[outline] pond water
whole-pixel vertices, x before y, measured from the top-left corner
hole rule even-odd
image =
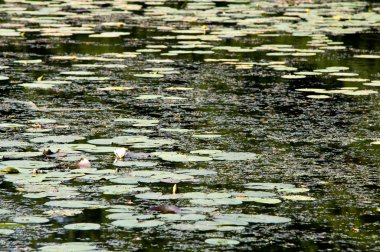
[[[0,248],[10,251],[169,251],[174,250],[197,251],[243,250],[272,251],[379,251],[380,201],[379,197],[380,129],[379,119],[380,55],[380,5],[375,2],[325,1],[252,1],[247,0],[189,1],[55,1],[36,1],[21,0],[0,2],[0,114],[0,169]]]

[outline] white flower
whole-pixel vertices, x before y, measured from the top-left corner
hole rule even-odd
[[[119,148],[114,150],[114,153],[116,157],[115,156],[115,161],[123,159],[127,152],[127,149],[123,147],[124,148]]]
[[[91,164],[89,160],[87,158],[83,157],[81,159],[76,162],[76,166],[79,168],[91,168]]]

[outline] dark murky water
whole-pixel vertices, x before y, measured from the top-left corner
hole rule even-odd
[[[2,26],[0,42],[1,54],[0,61],[1,75],[10,78],[1,81],[1,137],[2,167],[10,166],[7,159],[43,161],[56,167],[47,169],[43,165],[13,164],[22,174],[5,175],[0,185],[0,208],[11,211],[0,215],[0,228],[14,230],[13,234],[1,234],[0,247],[4,250],[36,250],[44,246],[72,242],[88,242],[103,250],[160,251],[177,250],[200,251],[241,250],[270,251],[379,251],[380,202],[379,197],[379,155],[380,113],[378,87],[380,59],[356,57],[362,55],[379,55],[380,7],[375,3],[358,2],[333,5],[336,9],[320,4],[302,4],[297,7],[267,1],[255,3],[232,1],[179,2],[175,1],[131,2],[114,1],[90,2],[53,1],[49,2],[25,1],[4,1],[0,6]],[[155,162],[154,167],[148,165],[123,167],[116,173],[113,150],[124,146],[134,153],[175,152],[186,154],[201,149],[234,152],[237,160],[218,160],[212,156],[209,161],[178,162],[137,154],[123,161]],[[131,178],[136,171],[147,170],[180,173],[184,168],[212,172],[206,176],[193,175],[191,180],[145,178],[138,181],[138,186],[169,197],[165,199],[141,199],[136,191],[104,193],[102,187],[119,184],[111,180],[117,178]],[[158,226],[133,228],[115,226],[109,215],[115,212],[132,212],[138,219],[161,220],[159,214],[148,211],[150,206],[169,204],[204,215],[204,219],[165,221]],[[206,230],[183,228],[184,224],[195,225],[197,221],[213,221],[224,214],[270,215],[290,218],[288,222],[276,224],[260,223],[238,224],[235,216],[231,222]],[[274,204],[251,202],[211,204],[180,196],[190,192],[230,194],[222,200],[246,197],[247,191],[272,193],[281,202]],[[67,207],[80,211],[72,216],[47,211],[65,209],[44,204],[56,200],[75,200],[98,201],[95,207]],[[284,183],[310,191],[288,194],[280,189],[251,189],[246,183]],[[13,153],[38,152],[48,148],[68,152],[68,157],[47,160],[44,156],[20,157]],[[91,142],[95,139],[112,138],[120,136],[146,136],[145,140],[123,144]],[[12,226],[15,217],[31,215],[48,218],[49,223]],[[307,75],[299,79],[293,79],[297,72],[310,72],[337,66],[349,68],[334,72],[354,74],[334,76],[325,71],[320,75]],[[100,224],[100,230],[68,230],[65,225],[82,222]],[[81,156],[90,159],[93,170],[69,170]],[[204,242],[212,238],[223,238],[239,241],[237,245],[214,245]],[[59,191],[63,187],[69,187],[79,194],[54,196],[34,194]],[[98,38],[87,35],[113,31],[130,33],[118,37]],[[158,120],[158,123],[134,122],[116,121],[121,118]],[[256,153],[258,159],[248,160],[239,157],[240,152]],[[179,189],[179,198],[169,199],[175,182]],[[62,140],[37,140],[48,136],[64,136]],[[132,87],[130,90],[101,90],[109,87]],[[52,123],[30,121],[41,118],[57,120]],[[338,78],[363,78],[368,80],[340,80]],[[96,146],[74,146],[69,144],[85,144],[89,142]],[[19,84],[34,83],[31,89]],[[70,135],[80,136],[75,140],[67,140]],[[33,174],[33,168],[46,172]],[[306,13],[315,14],[314,18],[305,17]],[[116,205],[130,206],[127,211]],[[146,138],[158,140],[153,145]],[[164,129],[185,129],[177,132]],[[58,81],[49,86],[48,80]],[[222,226],[232,229],[223,232]],[[144,72],[152,75],[140,77]]]

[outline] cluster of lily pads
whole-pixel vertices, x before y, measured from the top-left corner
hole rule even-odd
[[[44,202],[30,215],[14,213],[9,209],[0,209],[2,220],[0,235],[9,237],[25,224],[48,225],[64,217],[65,221],[58,228],[84,231],[114,229],[122,232],[130,230],[166,229],[184,232],[214,232],[215,237],[203,239],[206,245],[236,246],[244,239],[229,239],[231,233],[238,233],[254,225],[289,224],[293,220],[284,214],[266,214],[267,207],[277,207],[274,211],[287,204],[311,204],[318,199],[305,187],[284,183],[267,183],[259,179],[242,184],[232,184],[239,189],[226,188],[216,189],[210,181],[220,175],[214,166],[249,165],[248,172],[261,156],[254,152],[236,150],[225,140],[228,136],[199,123],[200,127],[192,127],[187,124],[185,111],[191,111],[203,92],[211,93],[213,86],[196,78],[186,82],[180,78],[193,69],[188,64],[189,59],[210,68],[232,68],[235,73],[250,74],[255,70],[271,73],[284,83],[299,84],[310,82],[313,86],[294,89],[313,99],[331,98],[335,94],[357,96],[378,94],[379,81],[361,77],[359,72],[346,66],[326,66],[312,70],[302,68],[304,62],[338,52],[352,52],[351,59],[355,61],[377,61],[380,57],[377,53],[351,51],[343,42],[333,40],[329,35],[344,35],[378,30],[380,25],[380,8],[369,11],[365,2],[325,2],[292,4],[288,1],[251,1],[247,0],[189,1],[174,8],[172,1],[150,1],[74,2],[69,0],[44,2],[23,0],[6,1],[0,7],[1,18],[0,31],[2,43],[16,46],[25,44],[49,48],[49,55],[14,53],[4,53],[0,68],[0,82],[13,91],[21,92],[20,99],[3,99],[5,103],[28,112],[34,118],[22,121],[10,117],[0,124],[1,132],[0,149],[2,181],[10,184],[25,202]],[[109,121],[99,123],[101,130],[75,124],[82,115],[70,112],[99,111],[100,105],[109,104]],[[89,251],[99,249],[96,243],[70,242],[59,244],[38,244],[40,251],[64,250]],[[66,217],[76,217],[84,213],[86,209],[101,209],[107,218],[104,223],[78,222]],[[74,104],[63,104],[61,92],[70,92],[74,97],[83,91],[89,95],[91,102],[70,100]],[[304,46],[267,41],[272,38],[280,37],[307,38]],[[138,41],[138,47],[125,48],[127,43],[134,44],[139,33],[134,30],[154,31],[155,35]],[[82,53],[79,49],[66,52],[59,46],[80,47],[81,43],[99,48]],[[339,87],[331,89],[315,87],[314,80],[333,81]],[[177,116],[167,117],[167,110],[177,112]],[[59,97],[56,106],[49,105],[55,100],[49,96]],[[239,206],[250,206],[245,214]],[[107,130],[111,126],[118,129],[117,133]],[[44,114],[44,118],[35,118],[35,113]],[[133,106],[137,107],[132,115],[128,114]],[[183,147],[190,142],[194,144],[189,148]],[[113,50],[114,43],[122,49]],[[241,42],[226,45],[226,41]],[[158,117],[145,116],[149,112]],[[86,107],[76,107],[84,103]]]

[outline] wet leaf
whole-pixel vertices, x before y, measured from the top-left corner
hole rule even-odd
[[[16,217],[12,220],[16,223],[23,224],[39,224],[46,223],[50,221],[49,219],[43,217],[31,216],[18,216],[20,217]]]
[[[100,229],[100,225],[96,223],[72,223],[74,224],[69,224],[64,226],[64,229],[71,230],[83,230],[81,231],[90,230],[98,230]]]
[[[86,252],[90,251],[94,251],[98,250],[96,246],[90,243],[84,242],[67,242],[69,243],[65,243],[53,245],[47,245],[39,248],[39,251],[46,252],[82,252],[86,251]]]
[[[229,246],[238,245],[240,242],[236,240],[220,238],[213,238],[211,239],[206,239],[205,242],[212,245]]]

